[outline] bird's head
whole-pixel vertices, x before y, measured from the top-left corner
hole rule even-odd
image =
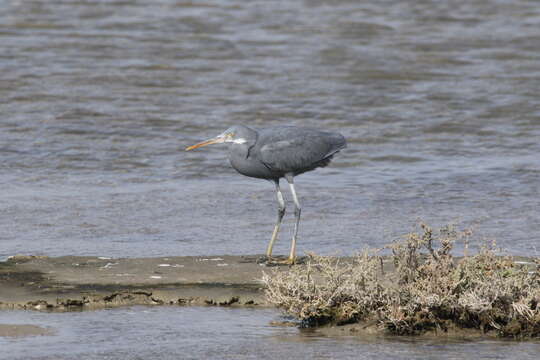
[[[219,135],[215,137],[196,144],[188,147],[184,150],[188,151],[191,150],[208,145],[213,144],[226,143],[243,144],[251,141],[253,136],[252,133],[256,134],[255,131],[244,126],[240,125],[236,125],[231,127]]]

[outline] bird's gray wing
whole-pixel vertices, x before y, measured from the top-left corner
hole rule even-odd
[[[306,169],[312,168],[325,159],[329,157],[342,148],[342,146],[338,146],[326,136],[318,133],[309,133],[305,134],[299,134],[295,136],[289,136],[284,140],[276,139],[268,142],[261,148],[260,152],[262,161],[266,166],[272,170],[286,173],[289,172],[297,172]]]

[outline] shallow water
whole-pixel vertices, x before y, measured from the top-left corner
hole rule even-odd
[[[342,132],[348,138],[349,148],[336,156],[333,166],[297,178],[297,188],[304,208],[299,251],[351,254],[364,246],[380,246],[411,229],[419,218],[435,226],[451,222],[474,227],[479,236],[497,239],[499,245],[516,254],[538,254],[540,149],[540,35],[540,9],[536,1],[442,1],[434,2],[278,1],[109,1],[51,0],[47,1],[10,1],[0,4],[0,146],[2,198],[0,224],[0,258],[17,253],[56,255],[72,254],[123,257],[199,254],[238,254],[263,253],[275,219],[276,205],[272,187],[268,182],[240,177],[228,165],[225,148],[217,146],[186,153],[183,147],[217,134],[235,122],[260,127],[282,124],[313,126]],[[288,252],[291,211],[277,252]]]
[[[326,337],[319,334],[288,327],[276,327],[268,325],[270,321],[282,319],[276,310],[263,310],[184,307],[158,308],[135,307],[131,308],[75,313],[4,312],[0,317],[1,322],[33,323],[52,328],[54,335],[19,338],[0,338],[0,359],[146,359],[150,358],[169,359],[271,359],[281,358],[338,359],[449,359],[468,358],[474,352],[474,359],[537,359],[540,343],[484,340],[472,342],[455,340],[437,341],[412,338],[390,338]]]
[[[538,256],[540,148],[540,8],[537,1],[355,1],[339,0],[251,1],[229,0],[188,1],[168,0],[144,1],[27,0],[0,2],[0,259],[17,253],[51,255],[91,255],[121,257],[263,253],[277,212],[272,186],[267,182],[240,177],[227,164],[225,149],[218,146],[188,153],[182,149],[239,122],[257,127],[287,124],[316,127],[343,132],[350,146],[336,157],[332,166],[298,177],[297,188],[303,207],[298,251],[351,254],[365,246],[378,247],[410,230],[419,218],[435,226],[453,222],[474,228],[479,239],[490,238],[513,254]],[[74,348],[87,356],[115,358],[125,353],[132,358],[163,348],[163,357],[173,357],[183,335],[194,349],[185,357],[213,356],[250,357],[254,347],[265,354],[283,355],[300,347],[306,356],[341,357],[386,353],[393,357],[430,357],[444,350],[450,358],[462,358],[468,353],[503,358],[522,350],[521,358],[531,355],[529,343],[441,344],[323,339],[299,335],[296,330],[268,328],[267,321],[276,316],[273,312],[185,309],[173,310],[179,319],[193,317],[203,322],[158,323],[169,316],[170,309],[152,309],[145,312],[126,310],[78,314],[7,313],[1,315],[58,326],[58,337],[13,340],[8,346],[26,356],[58,357]],[[276,253],[288,252],[292,215],[289,211]],[[213,341],[231,350],[223,353]],[[206,337],[203,347],[195,341]]]

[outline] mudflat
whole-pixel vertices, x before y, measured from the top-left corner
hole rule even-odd
[[[51,329],[44,328],[39,326],[28,324],[0,324],[0,337],[20,337],[29,336],[46,335],[50,335],[54,333]]]
[[[141,305],[190,305],[267,307],[274,306],[266,300],[262,280],[263,272],[290,270],[288,265],[270,266],[260,261],[263,255],[231,256],[178,256],[151,258],[119,258],[76,256],[53,257],[16,255],[4,262],[0,262],[0,309],[40,310],[51,311],[89,310],[120,306]],[[395,271],[391,258],[383,258],[381,270],[386,273]],[[529,263],[530,259],[522,257],[514,257],[515,262]],[[299,258],[295,267],[302,267],[305,258]],[[347,263],[351,258],[342,258],[343,264]]]
[[[0,263],[0,310],[16,309],[21,310],[66,311],[94,310],[112,307],[138,305],[184,305],[250,307],[273,307],[264,295],[263,272],[288,272],[291,268],[286,265],[274,265],[261,262],[262,255],[244,256],[185,256],[150,258],[121,258],[66,256],[53,258],[40,256],[14,256]],[[357,335],[366,336],[382,334],[381,328],[375,323],[366,322],[341,326],[324,326],[315,330],[327,335]],[[0,336],[16,336],[47,335],[51,331],[34,325],[18,325],[0,324]],[[442,332],[437,331],[425,332],[425,336],[455,336],[459,337],[486,336],[482,331],[452,327]],[[394,273],[395,269],[390,257],[382,257],[380,270],[382,275]],[[515,265],[536,268],[531,258],[513,257]],[[300,259],[293,269],[302,271],[306,258]],[[352,258],[339,258],[340,263],[345,266]],[[285,326],[298,325],[297,322],[284,322]],[[384,286],[396,286],[390,282]]]
[[[259,262],[260,256],[193,256],[146,258],[125,258],[117,259],[102,257],[65,256],[56,258],[35,256],[14,256],[0,263],[0,309],[28,309],[58,311],[85,309],[95,309],[126,305],[205,305],[238,306],[270,306],[265,300],[260,280],[264,270],[270,269]],[[285,270],[288,266],[279,266]]]

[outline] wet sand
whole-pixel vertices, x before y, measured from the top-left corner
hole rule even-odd
[[[137,258],[115,259],[100,257],[83,257],[73,256],[55,257],[15,256],[0,264],[0,309],[26,309],[58,311],[96,309],[127,305],[201,305],[236,306],[270,306],[265,301],[260,280],[264,271],[271,268],[256,262],[261,256],[220,256],[204,257],[196,256],[153,258]],[[287,265],[278,267],[286,269]]]
[[[44,328],[39,326],[28,324],[0,324],[0,337],[18,337],[29,336],[46,335],[50,335],[55,332],[50,329]]]

